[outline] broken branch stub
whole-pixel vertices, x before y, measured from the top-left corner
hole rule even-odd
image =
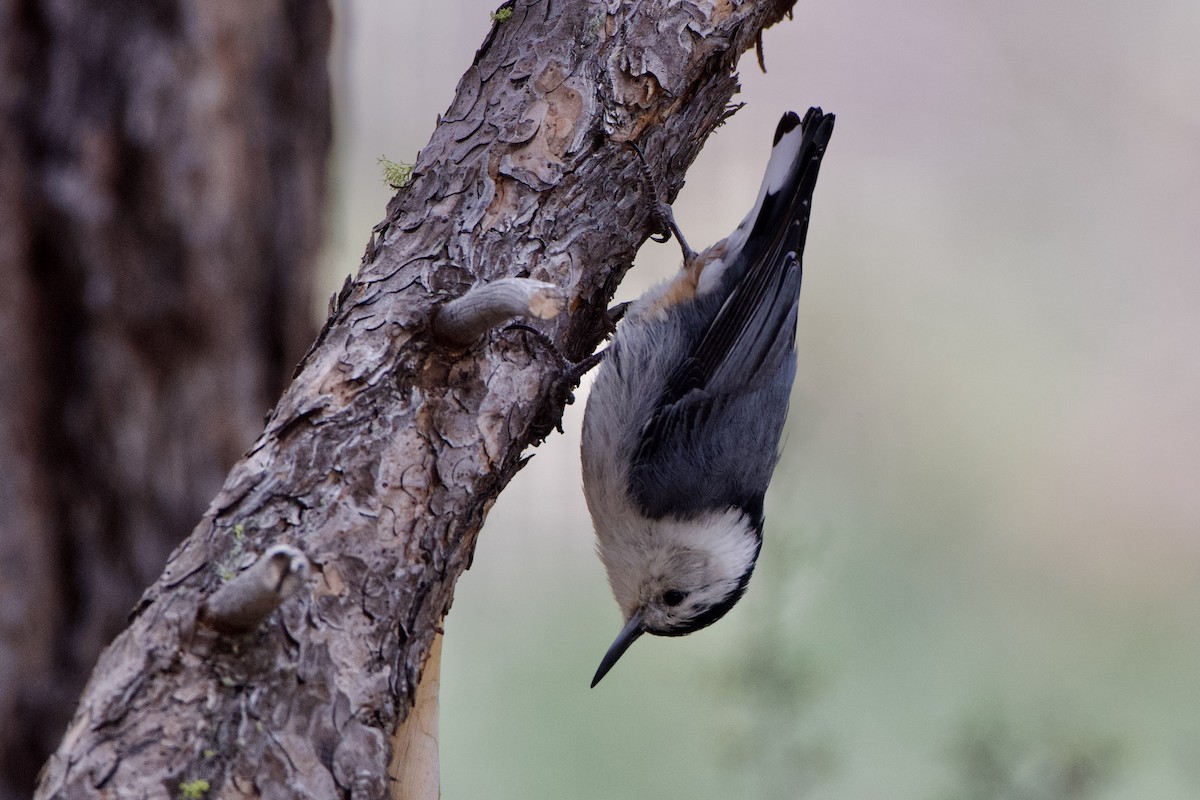
[[[307,556],[297,548],[283,544],[272,546],[251,566],[232,578],[212,595],[202,606],[200,614],[201,621],[219,632],[227,634],[242,634],[254,630],[285,600],[297,592],[303,585],[309,573],[310,565]]]
[[[565,294],[558,286],[539,280],[512,277],[479,284],[462,296],[447,303],[435,312],[432,327],[434,336],[441,341],[457,346],[465,346],[472,343],[484,333],[516,317],[530,317],[538,319],[552,319],[562,312],[566,304]]]

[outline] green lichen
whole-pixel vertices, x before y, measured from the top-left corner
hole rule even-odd
[[[490,14],[491,20],[497,23],[503,23],[508,21],[512,17],[513,13],[511,6],[505,5]]]
[[[245,533],[245,524],[238,522],[232,528],[233,544],[226,556],[217,566],[217,572],[219,577],[226,582],[235,577],[238,571],[236,566],[244,553]]]
[[[211,787],[209,780],[201,778],[183,782],[179,785],[180,797],[184,800],[201,800],[209,791]]]
[[[600,40],[600,35],[604,28],[606,20],[606,12],[602,9],[595,12],[588,17],[580,38],[581,43],[588,47],[594,45]]]
[[[377,161],[381,166],[385,183],[392,188],[398,190],[405,187],[411,182],[415,165],[409,163],[392,161],[381,155]]]

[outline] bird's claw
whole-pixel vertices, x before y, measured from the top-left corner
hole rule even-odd
[[[571,405],[574,401],[574,389],[584,374],[594,368],[603,358],[605,351],[596,352],[577,362],[572,361],[562,354],[554,341],[544,332],[523,323],[511,323],[504,330],[519,330],[530,334],[553,355],[559,363],[560,373],[555,379],[549,390],[550,399],[557,406]],[[563,432],[560,413],[553,426],[559,433]],[[618,311],[623,316],[623,308]]]
[[[615,333],[617,324],[624,318],[631,304],[628,300],[617,304],[607,309],[605,313],[603,321],[605,336],[608,337]]]
[[[658,243],[665,243],[673,236],[679,244],[682,251],[685,264],[690,264],[695,256],[695,251],[689,246],[676,221],[670,205],[661,200],[653,174],[643,152],[636,142],[629,142],[639,160],[642,181],[653,202],[651,214],[659,228],[648,237]]]

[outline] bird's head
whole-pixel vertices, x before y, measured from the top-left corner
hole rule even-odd
[[[684,520],[670,518],[645,521],[645,529],[640,536],[598,537],[599,547],[613,593],[627,622],[606,654],[591,684],[595,686],[628,648],[643,633],[664,636],[681,636],[708,626],[725,615],[745,592],[761,546],[761,528],[739,509],[730,508]]]

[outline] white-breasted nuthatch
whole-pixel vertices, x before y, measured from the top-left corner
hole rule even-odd
[[[804,248],[813,193],[821,161],[834,126],[834,116],[813,107],[802,120],[792,111],[781,117],[756,205],[732,234],[696,256],[682,243],[686,260],[679,274],[647,292],[630,306],[605,354],[587,402],[582,433],[583,487],[596,532],[599,553],[626,624],[603,658],[591,685],[595,686],[641,633],[678,637],[707,626],[724,616],[745,592],[762,544],[764,496],[778,459],[778,448],[796,368],[795,337]]]

